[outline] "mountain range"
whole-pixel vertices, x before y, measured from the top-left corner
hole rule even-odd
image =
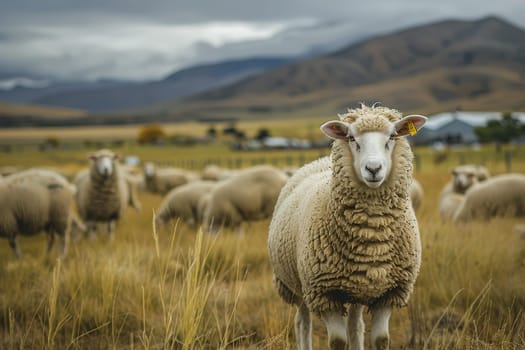
[[[513,110],[525,109],[525,31],[495,16],[473,21],[447,20],[368,39],[328,55],[288,64],[273,70],[228,86],[196,95],[168,107],[175,119],[189,113],[194,116],[205,115],[227,115],[276,116],[285,114],[310,115],[333,115],[355,105],[360,102],[371,103],[378,101],[405,111],[426,113],[456,109]]]
[[[206,90],[228,84],[254,74],[277,67],[290,61],[289,58],[270,57],[266,58],[250,58],[191,67],[176,72],[159,81],[135,82],[102,80],[94,82],[71,82],[51,84],[44,88],[19,87],[6,91],[0,91],[0,100],[12,102],[25,103],[80,109],[92,112],[97,112],[132,109],[186,96]]]
[[[419,26],[363,40],[332,53],[305,59],[275,58],[256,58],[195,67],[178,72],[161,81],[141,83],[101,82],[91,88],[58,90],[25,102],[83,109],[93,111],[123,110],[116,113],[94,113],[76,118],[74,123],[106,123],[193,120],[198,119],[251,118],[293,116],[332,116],[362,102],[368,103],[379,102],[406,112],[428,113],[458,109],[501,110],[525,110],[525,30],[496,17],[487,17],[475,21],[449,20]]]

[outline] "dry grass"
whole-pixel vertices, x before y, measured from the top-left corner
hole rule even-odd
[[[21,239],[24,258],[16,261],[6,242],[0,246],[0,348],[11,349],[294,349],[293,328],[294,309],[281,301],[272,286],[266,244],[268,220],[244,225],[244,235],[228,231],[216,236],[207,236],[176,222],[158,231],[152,227],[152,210],[158,207],[162,197],[141,193],[143,210],[139,215],[130,209],[117,227],[115,241],[109,243],[103,231],[94,242],[85,240],[71,247],[70,255],[63,261],[55,260],[57,253],[45,257],[45,235]],[[392,349],[525,349],[525,241],[511,230],[518,219],[501,219],[461,226],[441,223],[437,211],[439,191],[448,179],[448,165],[432,165],[426,161],[417,176],[425,189],[424,203],[418,212],[423,245],[423,265],[409,308],[395,311],[391,323]],[[326,331],[318,319],[314,323],[314,348],[326,348]],[[29,164],[40,155],[27,153],[18,162]],[[504,171],[504,166],[499,163],[493,167],[488,167],[495,173]],[[525,162],[515,163],[514,170],[525,172]],[[150,151],[149,157],[162,157]],[[48,164],[67,165],[67,161]]]

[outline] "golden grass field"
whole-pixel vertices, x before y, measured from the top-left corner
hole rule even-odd
[[[0,349],[294,349],[293,320],[295,309],[281,301],[272,285],[266,245],[268,220],[244,225],[244,234],[228,231],[209,237],[178,222],[156,231],[152,226],[152,214],[161,202],[161,196],[140,192],[143,210],[138,214],[131,207],[118,225],[114,241],[109,243],[103,231],[95,241],[82,240],[70,246],[70,253],[64,261],[57,260],[57,251],[45,256],[45,235],[22,238],[20,244],[25,256],[17,260],[5,241],[0,244]],[[511,218],[461,225],[440,222],[437,209],[439,193],[449,178],[449,169],[460,161],[483,162],[494,175],[506,171],[505,161],[490,147],[477,152],[469,150],[454,151],[444,163],[434,164],[429,150],[415,149],[419,157],[419,168],[415,175],[425,189],[423,204],[417,213],[423,243],[423,264],[409,307],[394,311],[390,326],[393,349],[525,349],[525,242],[512,228],[524,220]],[[199,159],[237,157],[260,159],[265,153],[233,153],[222,145],[200,146],[185,148],[126,145],[118,150],[124,154],[135,154],[146,160],[169,162],[175,159]],[[29,147],[0,155],[0,166],[50,166],[74,172],[86,164],[86,149],[56,150],[43,153]],[[329,150],[270,152],[267,159],[293,157],[308,161]],[[326,348],[325,327],[316,319],[314,323],[313,345],[317,349]],[[512,171],[525,172],[525,149],[510,147],[513,156]],[[366,314],[367,327],[371,322]]]

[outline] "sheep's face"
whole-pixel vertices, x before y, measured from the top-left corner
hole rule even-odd
[[[155,172],[155,167],[153,163],[146,163],[144,167],[144,173],[146,177],[150,178],[154,176]]]
[[[392,165],[392,153],[396,143],[396,139],[418,130],[426,122],[426,117],[413,115],[394,122],[389,121],[385,118],[379,117],[383,120],[374,124],[382,125],[380,130],[361,129],[358,123],[359,119],[351,123],[343,121],[332,121],[325,123],[321,126],[321,130],[328,136],[334,139],[340,139],[346,141],[352,154],[353,162],[353,166],[358,179],[371,188],[379,188],[389,176]]]
[[[118,155],[111,155],[91,155],[90,158],[93,162],[94,169],[98,172],[97,173],[104,177],[110,177],[114,172],[115,167],[115,163],[118,158]]]
[[[454,191],[460,193],[464,193],[471,187],[476,183],[480,181],[484,181],[487,177],[486,173],[482,167],[478,167],[473,165],[465,165],[463,166],[458,166],[452,170]]]

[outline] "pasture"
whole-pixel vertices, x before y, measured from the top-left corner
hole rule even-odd
[[[152,217],[162,198],[157,195],[141,192],[142,212],[138,214],[130,208],[118,225],[113,242],[109,242],[103,232],[93,241],[83,240],[70,246],[70,253],[64,261],[57,260],[57,251],[45,256],[45,235],[20,239],[24,257],[18,261],[4,239],[0,243],[0,349],[294,349],[293,320],[295,309],[281,301],[272,285],[266,242],[269,220],[244,224],[244,235],[227,230],[216,236],[208,236],[177,222],[159,230],[152,226]],[[509,145],[497,153],[492,145],[479,150],[456,149],[440,160],[428,149],[414,149],[418,157],[415,176],[423,186],[426,195],[417,213],[422,239],[424,261],[409,307],[394,311],[391,323],[392,349],[525,349],[525,240],[513,231],[514,224],[522,223],[523,219],[501,219],[462,225],[441,222],[437,211],[439,194],[449,177],[449,168],[462,162],[483,164],[495,175],[508,170],[525,173],[525,149]],[[280,166],[297,165],[329,153],[329,149],[235,153],[222,143],[189,147],[139,146],[127,141],[116,150],[125,155],[137,155],[143,160],[199,168],[207,162],[220,159],[222,166],[246,166],[266,161]],[[21,146],[0,156],[0,166],[47,166],[73,173],[86,165],[86,149],[79,146],[42,152],[33,147]],[[314,349],[326,348],[325,327],[316,319],[314,323]],[[276,127],[301,136],[312,132],[309,121],[300,132],[285,124]],[[369,329],[370,321],[367,314],[365,320]]]

